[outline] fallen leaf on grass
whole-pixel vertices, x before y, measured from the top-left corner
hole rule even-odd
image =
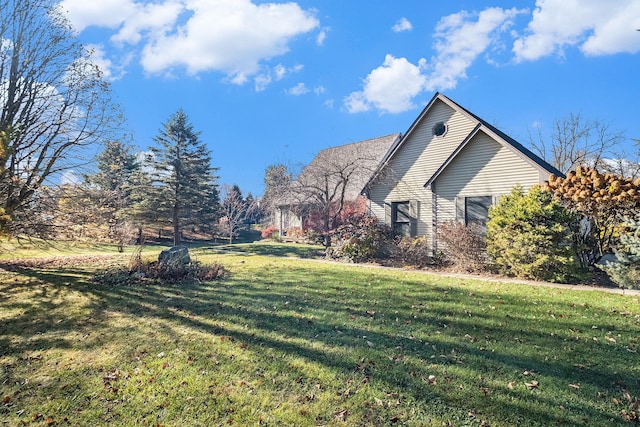
[[[334,413],[334,417],[338,420],[343,421],[345,421],[347,416],[349,415],[349,412],[346,410],[341,410]]]
[[[509,382],[507,386],[509,388],[507,389],[513,390],[516,383],[512,381],[513,382]]]
[[[571,388],[578,389],[580,388],[580,385],[578,384],[569,384],[570,389]]]
[[[11,401],[11,397],[7,395],[5,396],[4,396],[2,401],[4,405],[5,404],[6,404],[10,402]]]
[[[610,342],[615,343],[617,342],[614,338],[607,336],[605,336],[605,339]]]
[[[118,372],[116,369],[115,371],[109,372],[108,373],[104,375],[103,380],[106,384],[106,382],[114,381],[118,380]]]
[[[537,389],[539,385],[539,382],[535,380],[534,380],[530,383],[525,383],[525,387],[526,386],[530,389]]]

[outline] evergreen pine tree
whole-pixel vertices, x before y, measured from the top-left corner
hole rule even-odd
[[[161,189],[153,185],[153,179],[149,170],[148,162],[143,158],[139,158],[140,166],[131,174],[127,190],[129,195],[129,204],[125,210],[125,214],[133,223],[137,229],[137,235],[136,244],[144,244],[143,231],[147,226],[157,225],[159,221],[158,208],[157,204],[161,197],[160,195]]]
[[[275,224],[275,212],[277,204],[280,198],[286,193],[290,186],[292,181],[292,173],[288,171],[287,167],[282,164],[277,164],[273,165],[269,165],[265,171],[265,175],[264,179],[265,189],[261,202],[261,206],[262,216],[265,217],[269,224]]]
[[[640,289],[640,215],[636,215],[636,219],[632,218],[628,218],[622,223],[623,229],[621,230],[620,241],[616,250],[617,263],[607,262],[605,268],[613,281],[623,288],[634,289]]]
[[[153,155],[153,182],[159,191],[153,191],[151,195],[156,197],[155,204],[159,218],[171,224],[173,231],[174,245],[180,245],[182,230],[188,226],[208,226],[215,220],[218,211],[219,199],[216,182],[215,169],[211,165],[211,153],[199,139],[199,133],[194,130],[185,112],[181,108],[167,121],[154,139],[157,145],[151,148]]]
[[[75,225],[83,225],[92,229],[92,235],[106,226],[106,231],[96,233],[96,237],[106,237],[110,240],[118,243],[121,251],[125,242],[131,238],[124,209],[130,204],[130,180],[131,176],[138,166],[128,146],[119,141],[112,141],[107,143],[106,148],[96,157],[97,163],[97,169],[94,174],[85,175],[83,184],[67,185],[62,194],[66,196],[61,199],[65,207],[74,209],[59,209],[66,213],[67,221]],[[73,197],[73,202],[64,200]]]
[[[131,175],[138,167],[135,156],[130,153],[130,148],[121,142],[117,141],[107,142],[105,150],[97,156],[97,172],[86,177],[87,182],[105,191],[115,191],[120,192],[127,187],[128,181]]]

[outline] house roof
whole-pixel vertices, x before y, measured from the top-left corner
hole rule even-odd
[[[557,176],[564,177],[562,173],[519,144],[519,143],[498,130],[494,126],[489,127],[483,122],[477,124],[473,130],[443,163],[423,186],[429,187],[440,175],[479,132],[483,132],[499,143],[504,146],[508,145],[517,150],[523,159],[535,167],[540,170]],[[518,150],[519,145],[522,151]]]
[[[468,110],[454,102],[457,105],[465,112],[480,122],[482,125],[490,130],[510,145],[529,159],[545,170],[558,176],[564,176],[564,174],[556,168],[528,149],[516,140]]]
[[[430,185],[451,162],[479,131],[482,131],[503,145],[511,148],[524,159],[539,169],[558,176],[564,176],[564,174],[554,167],[529,150],[520,143],[497,128],[444,95],[437,91],[432,98],[411,125],[402,138],[389,151],[387,155],[382,160],[378,168],[369,181],[365,184],[365,189],[370,185],[393,157],[404,143],[416,129],[423,119],[429,112],[437,101],[441,101],[448,105],[453,109],[461,112],[477,123],[472,131],[426,183],[425,186]]]
[[[329,180],[331,185],[335,184],[340,177],[346,173],[350,174],[345,191],[347,199],[356,199],[361,193],[365,185],[382,160],[387,156],[389,151],[396,145],[401,138],[400,132],[388,135],[324,149],[320,151],[312,161],[302,171],[293,184],[294,186],[309,187],[314,186],[320,178]],[[288,204],[300,202],[299,198],[292,194],[287,194],[278,204]]]

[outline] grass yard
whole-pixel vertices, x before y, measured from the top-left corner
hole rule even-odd
[[[223,279],[212,282],[184,284],[97,285],[91,281],[92,275],[114,260],[98,259],[86,264],[79,259],[69,265],[4,265],[12,271],[0,271],[0,425],[79,425],[172,426],[255,425],[329,426],[342,425],[471,426],[629,425],[640,422],[640,297],[439,277],[427,274],[246,254],[213,254],[205,248],[195,251],[199,261],[223,263],[229,274]]]

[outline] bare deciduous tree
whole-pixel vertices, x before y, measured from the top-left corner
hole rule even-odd
[[[241,225],[245,222],[246,217],[252,213],[257,206],[255,201],[249,203],[243,199],[242,195],[238,187],[225,184],[222,189],[221,217],[220,224],[222,229],[228,237],[230,245],[233,243],[233,239]]]
[[[118,110],[111,100],[109,87],[103,78],[101,70],[91,62],[91,52],[79,43],[67,20],[53,0],[0,0],[0,129],[9,139],[7,144],[8,152],[5,167],[0,174],[0,206],[11,216],[29,209],[29,204],[36,191],[50,178],[79,164],[84,147],[106,140],[120,119]]]
[[[321,230],[324,237],[324,243],[327,247],[331,245],[330,231],[335,227],[336,220],[340,215],[347,203],[356,199],[363,188],[378,166],[381,159],[389,145],[383,147],[379,144],[372,144],[370,140],[322,150],[314,159],[301,173],[292,184],[290,194],[296,199],[298,206],[306,206],[309,212],[314,212],[320,215],[322,223]]]
[[[568,117],[555,120],[548,141],[546,141],[541,128],[537,128],[537,136],[530,135],[530,142],[533,149],[539,156],[565,174],[578,166],[603,167],[604,159],[617,157],[618,152],[625,139],[623,132],[612,129],[610,125],[602,121],[584,119],[580,113],[576,114],[571,113]]]

